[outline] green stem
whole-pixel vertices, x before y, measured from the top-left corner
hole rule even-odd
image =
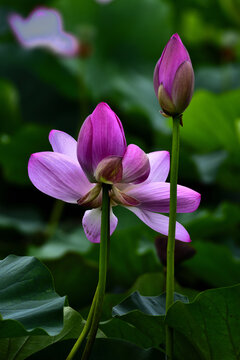
[[[98,289],[98,287],[97,287],[92,303],[87,319],[87,320],[81,333],[79,337],[73,347],[68,356],[66,360],[70,360],[73,359],[74,356],[81,345],[83,341],[87,335],[90,329],[94,312],[96,301]]]
[[[174,301],[174,261],[175,239],[176,218],[177,200],[177,185],[178,175],[179,153],[179,147],[180,121],[181,117],[174,117],[173,120],[172,148],[171,164],[170,177],[170,203],[169,226],[168,238],[167,253],[167,267],[166,290],[166,313]],[[173,358],[173,331],[170,327],[166,326],[166,349],[167,359],[172,360]]]
[[[64,206],[64,202],[59,200],[56,200],[54,204],[46,230],[46,237],[48,238],[52,236],[55,232],[62,214],[62,213]]]
[[[106,281],[107,270],[108,260],[108,252],[110,240],[110,209],[109,188],[110,188],[108,184],[102,184],[102,189],[103,193],[102,198],[102,206],[101,229],[100,254],[99,257],[99,274],[98,291],[97,296],[93,318],[91,327],[85,348],[82,356],[82,360],[87,360],[90,355],[97,331],[102,311],[104,297],[105,293]]]

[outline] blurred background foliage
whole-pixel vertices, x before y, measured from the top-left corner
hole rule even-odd
[[[0,253],[1,259],[11,253],[18,255],[35,255],[49,267],[55,280],[56,290],[60,295],[68,295],[69,304],[79,310],[84,315],[91,301],[98,277],[98,245],[88,242],[81,228],[81,208],[68,204],[60,205],[34,188],[27,177],[27,163],[31,153],[50,149],[48,133],[53,128],[65,131],[76,137],[82,122],[100,101],[108,102],[121,119],[125,130],[128,143],[136,143],[147,152],[158,150],[171,150],[171,122],[160,115],[152,84],[153,69],[167,41],[174,32],[179,33],[191,56],[196,78],[195,92],[192,101],[183,118],[184,125],[181,131],[181,145],[179,183],[194,189],[202,194],[202,201],[198,212],[177,216],[190,233],[196,253],[194,257],[178,265],[176,271],[177,290],[191,299],[199,291],[210,288],[232,285],[240,282],[240,189],[240,31],[240,4],[238,0],[182,0],[116,0],[104,5],[92,0],[42,0],[41,5],[58,9],[62,15],[66,30],[76,35],[82,43],[81,55],[74,58],[62,58],[43,50],[28,51],[20,47],[10,30],[7,19],[10,12],[17,12],[26,17],[40,2],[33,0],[1,0],[0,11],[0,170],[1,183],[0,196]],[[108,291],[105,301],[104,318],[111,316],[111,308],[133,290],[139,290],[142,295],[156,295],[164,291],[164,269],[157,256],[155,245],[156,233],[148,228],[132,215],[120,208],[115,211],[120,223],[112,238]],[[55,230],[58,217],[60,222]]]

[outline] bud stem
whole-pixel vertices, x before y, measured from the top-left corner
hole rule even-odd
[[[102,188],[103,193],[102,198],[102,207],[101,230],[100,252],[99,259],[99,279],[97,291],[97,294],[94,311],[92,322],[87,341],[82,357],[82,360],[87,360],[89,358],[98,328],[99,323],[102,311],[103,303],[105,292],[107,271],[108,259],[109,255],[110,235],[110,205],[109,190],[111,187],[107,184],[102,183]]]
[[[166,291],[166,313],[174,301],[174,261],[175,239],[176,218],[177,202],[177,191],[178,169],[179,159],[180,125],[181,117],[173,117],[173,123],[172,146],[171,166],[170,175],[170,203],[169,226],[168,238],[167,253],[167,268]],[[166,327],[166,349],[167,359],[172,360],[173,358],[173,329],[167,326]]]

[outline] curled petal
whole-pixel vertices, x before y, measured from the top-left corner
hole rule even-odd
[[[100,208],[96,208],[98,209],[87,210],[84,215],[82,221],[83,228],[85,233],[88,240],[94,243],[99,243],[100,241],[101,225],[101,212]],[[110,211],[110,235],[113,235],[112,234],[116,228],[118,221],[117,217],[113,214],[112,209]]]
[[[157,182],[165,182],[168,176],[170,167],[170,155],[168,151],[157,151],[147,154],[149,159],[150,165],[150,173],[148,177],[145,181],[144,183]]]
[[[101,196],[99,196],[101,191],[101,184],[96,184],[91,190],[77,201],[78,205],[79,205],[92,208],[96,207],[95,204],[99,202],[100,199],[101,201]],[[97,207],[99,207],[101,202],[100,202]],[[97,198],[97,202],[96,200]]]
[[[159,103],[162,109],[162,115],[166,117],[175,115],[177,113],[176,108],[172,100],[172,99],[164,87],[162,83],[159,87],[158,92],[158,97]]]
[[[27,48],[33,48],[40,47],[47,48],[58,54],[66,56],[73,56],[77,54],[79,50],[79,43],[76,37],[71,34],[67,33],[63,30],[62,19],[60,15],[56,10],[41,7],[36,9],[30,14],[28,18],[24,19],[19,14],[12,14],[9,18],[9,23],[13,31],[21,45]]]
[[[168,236],[168,234],[169,218],[166,216],[138,208],[134,207],[127,207],[127,209],[131,211],[142,221],[148,226],[154,230],[164,235]],[[180,223],[176,222],[176,229],[175,238],[178,240],[185,242],[190,242],[191,240],[189,235],[187,231]]]
[[[121,157],[113,156],[109,156],[100,161],[100,162],[97,167],[94,174],[96,180],[100,182],[108,183],[109,184],[113,184],[121,181],[122,179],[122,174],[123,170],[122,165],[122,159]]]
[[[31,155],[28,165],[28,175],[35,187],[44,193],[55,198],[71,203],[77,203],[77,200],[90,191],[93,185],[88,180],[78,163],[70,159],[68,155],[52,152],[39,152]]]
[[[126,149],[126,140],[121,122],[115,113],[110,108],[106,103],[100,103],[89,117],[85,121],[79,133],[77,153],[79,162],[89,178],[91,178],[100,161],[109,156],[114,156],[123,157]]]
[[[155,182],[151,183],[134,185],[124,190],[126,194],[137,199],[140,203],[139,207],[148,210],[158,212],[169,212],[170,194],[170,184],[163,182]],[[179,185],[177,187],[177,213],[186,213],[195,211],[198,207],[201,199],[201,195],[195,191],[189,188]]]
[[[140,205],[139,201],[138,201],[132,197],[131,197],[127,195],[123,192],[119,190],[116,186],[113,186],[112,189],[112,194],[111,198],[114,203],[119,204],[126,206],[135,206]]]
[[[77,157],[77,142],[73,137],[66,133],[58,130],[51,130],[49,134],[49,140],[54,152],[61,153],[70,156],[74,161],[78,162]]]
[[[176,113],[180,114],[186,109],[190,102],[193,94],[194,88],[194,74],[191,62],[187,61],[185,61],[185,62],[181,64],[176,73],[176,75],[174,79],[172,90],[172,99],[176,109]]]
[[[133,144],[128,145],[128,146],[123,158],[122,162],[123,170],[123,177],[122,182],[129,183],[140,183],[147,179],[148,176],[150,171],[150,166],[148,157],[144,152],[144,151],[137,146]]]

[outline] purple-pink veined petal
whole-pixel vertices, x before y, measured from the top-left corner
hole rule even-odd
[[[161,82],[168,93],[171,98],[172,91],[172,87],[176,72],[181,64],[185,61],[191,61],[189,55],[180,38],[178,34],[174,34],[170,39],[165,48],[159,61],[156,66],[154,74],[154,84],[156,95],[157,95],[156,89],[160,86]]]
[[[152,182],[165,182],[168,176],[170,167],[170,155],[168,151],[157,151],[147,154],[149,159],[150,165],[150,172],[148,177],[145,181],[144,184]]]
[[[166,49],[166,46],[163,51],[161,56],[157,62],[154,69],[153,80],[154,89],[157,99],[158,97],[158,90],[160,85],[159,78],[159,67]]]
[[[78,162],[77,157],[77,142],[73,137],[66,133],[58,130],[51,130],[49,134],[49,140],[54,152],[61,153],[70,156],[72,160]]]
[[[99,103],[93,112],[85,121],[80,131],[78,141],[77,154],[79,162],[89,178],[92,176],[100,161],[109,156],[117,156],[122,157],[126,150],[126,141],[123,128],[121,122],[117,116],[106,103]]]
[[[56,10],[42,7],[36,9],[25,19],[16,13],[9,16],[9,23],[14,33],[21,45],[27,48],[35,48],[40,47],[47,48],[58,54],[66,56],[73,56],[78,53],[80,44],[76,37],[69,33],[67,33],[63,30],[62,19],[60,14]]]
[[[82,223],[85,234],[89,241],[93,242],[94,243],[99,243],[100,241],[101,225],[101,216],[102,212],[101,212],[100,208],[95,208],[97,209],[87,210],[85,213],[82,220]],[[117,217],[114,215],[112,209],[110,211],[110,235],[113,235],[112,234],[116,228],[118,221]]]
[[[87,176],[92,180],[94,180],[94,173],[92,161],[92,153],[93,133],[93,129],[91,119],[91,115],[89,115],[84,122],[80,130],[78,138],[77,147],[77,157],[80,164]]]
[[[194,73],[192,65],[190,61],[184,61],[179,67],[176,73],[173,84],[172,89],[172,99],[175,106],[176,111],[181,114],[187,107],[189,104],[191,100],[193,94],[194,88]]]
[[[88,180],[85,175],[79,164],[72,160],[67,155],[53,152],[39,152],[31,155],[28,165],[28,175],[35,187],[44,193],[55,198],[71,203],[77,203],[77,200],[85,195],[93,186]]]
[[[156,213],[145,210],[135,207],[127,207],[127,209],[131,211],[142,221],[148,226],[153,229],[153,230],[162,234],[168,236],[169,218],[169,217]],[[187,231],[180,223],[176,222],[176,228],[175,239],[185,242],[190,242],[191,240],[189,235]]]
[[[148,176],[150,171],[150,165],[148,157],[141,148],[140,148],[136,145],[132,144],[128,145],[128,146],[123,158],[122,163],[123,171],[122,182],[127,183],[140,183],[147,179]]]
[[[126,142],[124,131],[120,120],[117,116],[112,110],[106,103],[100,103],[93,112],[91,116],[91,119],[93,131],[92,154],[93,169],[95,170],[99,162],[103,159],[108,156],[123,156],[125,152],[127,147]]]
[[[154,183],[141,184],[133,185],[123,191],[128,195],[134,198],[140,202],[139,208],[147,210],[157,212],[169,213],[170,193],[170,184],[163,182],[152,182]],[[187,187],[179,185],[177,187],[177,213],[186,213],[195,211],[198,207],[201,199],[201,195],[195,191]]]

